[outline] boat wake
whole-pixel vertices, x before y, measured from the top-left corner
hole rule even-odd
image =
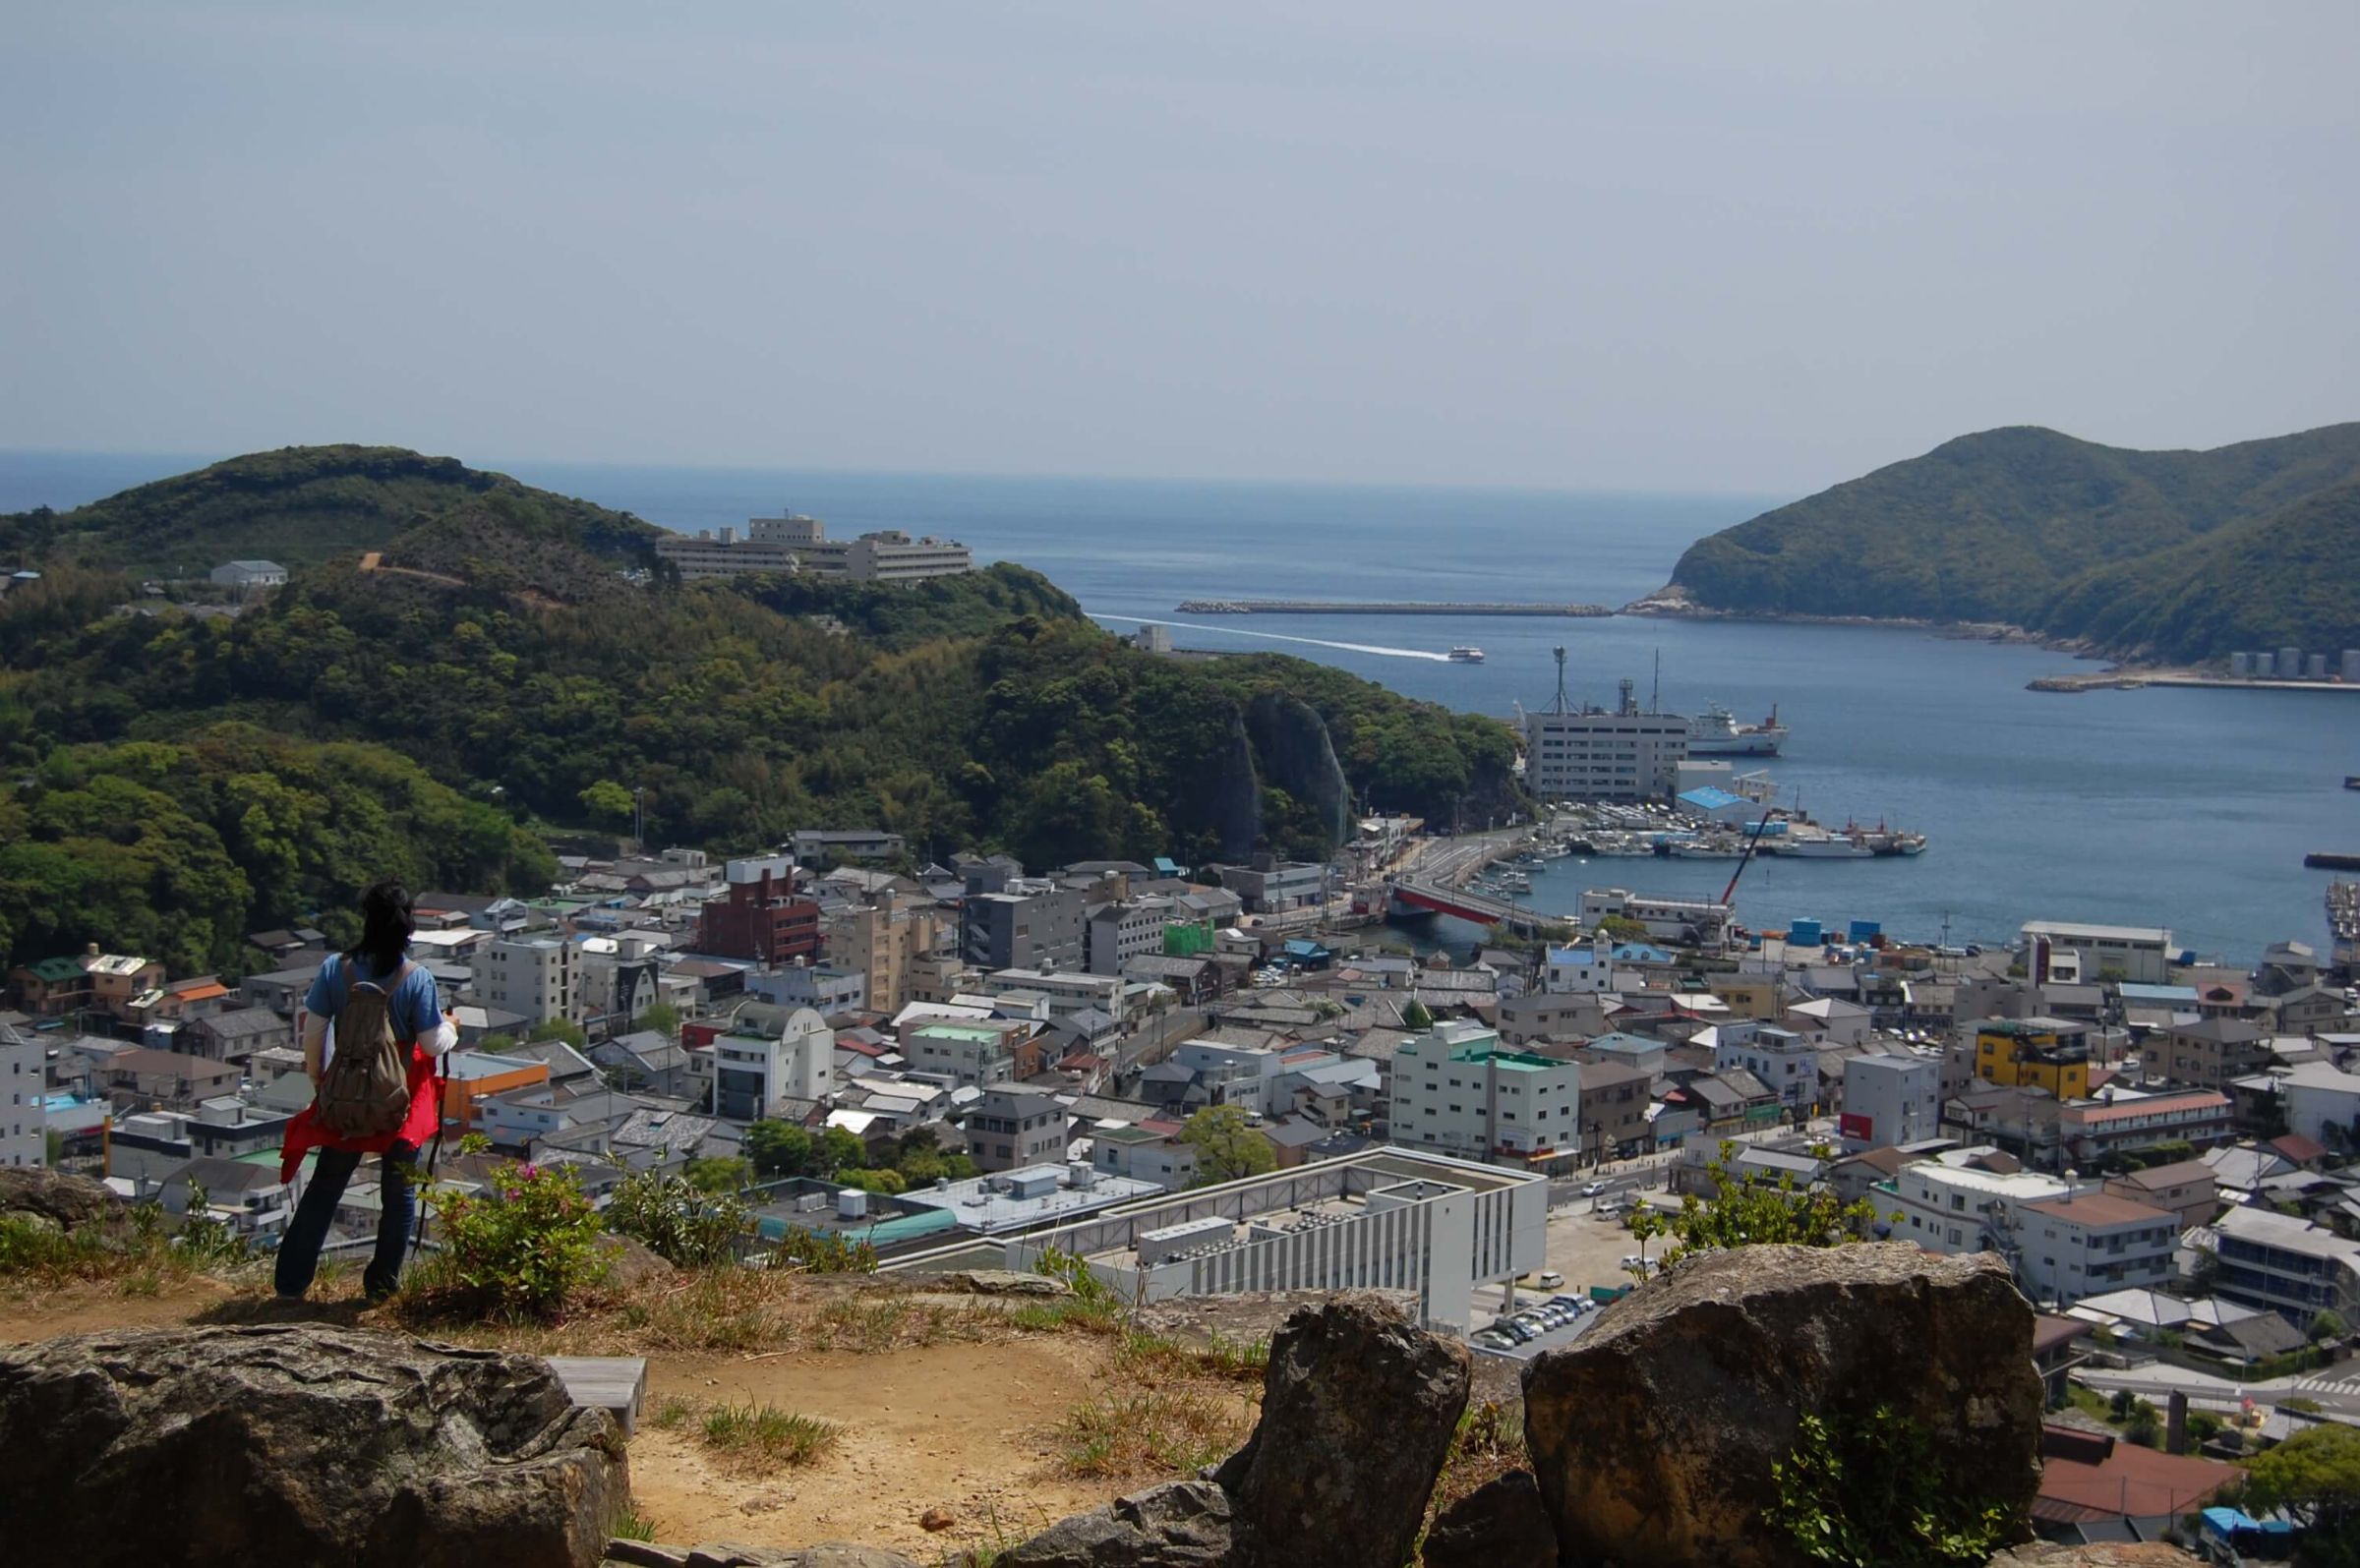
[[[1151,619],[1148,617],[1091,612],[1093,619],[1136,624],[1161,624],[1176,630],[1187,630],[1278,641],[1380,656],[1442,662],[1448,662],[1447,654],[1385,646],[1362,644],[1246,630],[1235,626],[1210,626]]]

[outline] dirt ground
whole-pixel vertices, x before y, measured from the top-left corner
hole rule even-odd
[[[871,1354],[821,1350],[736,1354],[651,1354],[648,1407],[629,1453],[635,1509],[667,1542],[725,1540],[792,1546],[833,1539],[898,1547],[923,1560],[946,1558],[963,1547],[1010,1545],[1048,1525],[1147,1483],[1138,1478],[1085,1481],[1060,1473],[1055,1427],[1071,1410],[1113,1384],[1110,1342],[1096,1335],[1058,1333],[905,1347]],[[0,1345],[108,1328],[284,1318],[259,1290],[198,1276],[165,1281],[153,1295],[127,1293],[119,1283],[69,1284],[0,1293]],[[700,1406],[756,1404],[838,1423],[844,1429],[834,1449],[810,1466],[753,1470],[708,1451],[694,1436],[695,1416],[667,1430],[656,1420],[667,1401]],[[398,1328],[339,1298],[299,1309],[310,1320]],[[949,1515],[949,1527],[928,1533],[919,1522],[932,1509]]]

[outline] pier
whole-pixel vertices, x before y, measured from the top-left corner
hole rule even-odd
[[[1245,614],[1268,613],[1316,614],[1460,615],[1546,617],[1607,617],[1618,612],[1606,606],[1501,602],[1346,602],[1272,600],[1190,600],[1177,606],[1178,612],[1197,614]]]

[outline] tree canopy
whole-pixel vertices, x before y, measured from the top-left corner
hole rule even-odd
[[[1243,1111],[1236,1106],[1224,1105],[1202,1108],[1188,1119],[1177,1139],[1195,1150],[1198,1157],[1197,1185],[1207,1185],[1262,1174],[1276,1168],[1275,1152],[1268,1140],[1249,1124]]]

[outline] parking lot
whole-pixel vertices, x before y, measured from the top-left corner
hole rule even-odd
[[[1590,1286],[1618,1286],[1633,1283],[1622,1259],[1637,1253],[1638,1246],[1618,1218],[1595,1213],[1595,1200],[1586,1198],[1552,1211],[1548,1224],[1545,1270],[1563,1276],[1563,1286],[1540,1289],[1528,1286],[1516,1289],[1511,1309],[1502,1287],[1478,1288],[1472,1297],[1472,1324],[1481,1328],[1512,1309],[1522,1309],[1560,1296],[1584,1297]],[[1596,1314],[1583,1311],[1571,1323],[1551,1329],[1539,1338],[1509,1349],[1473,1342],[1478,1350],[1521,1360],[1577,1339]],[[1627,1201],[1635,1194],[1631,1189],[1615,1189],[1606,1193],[1606,1201]]]

